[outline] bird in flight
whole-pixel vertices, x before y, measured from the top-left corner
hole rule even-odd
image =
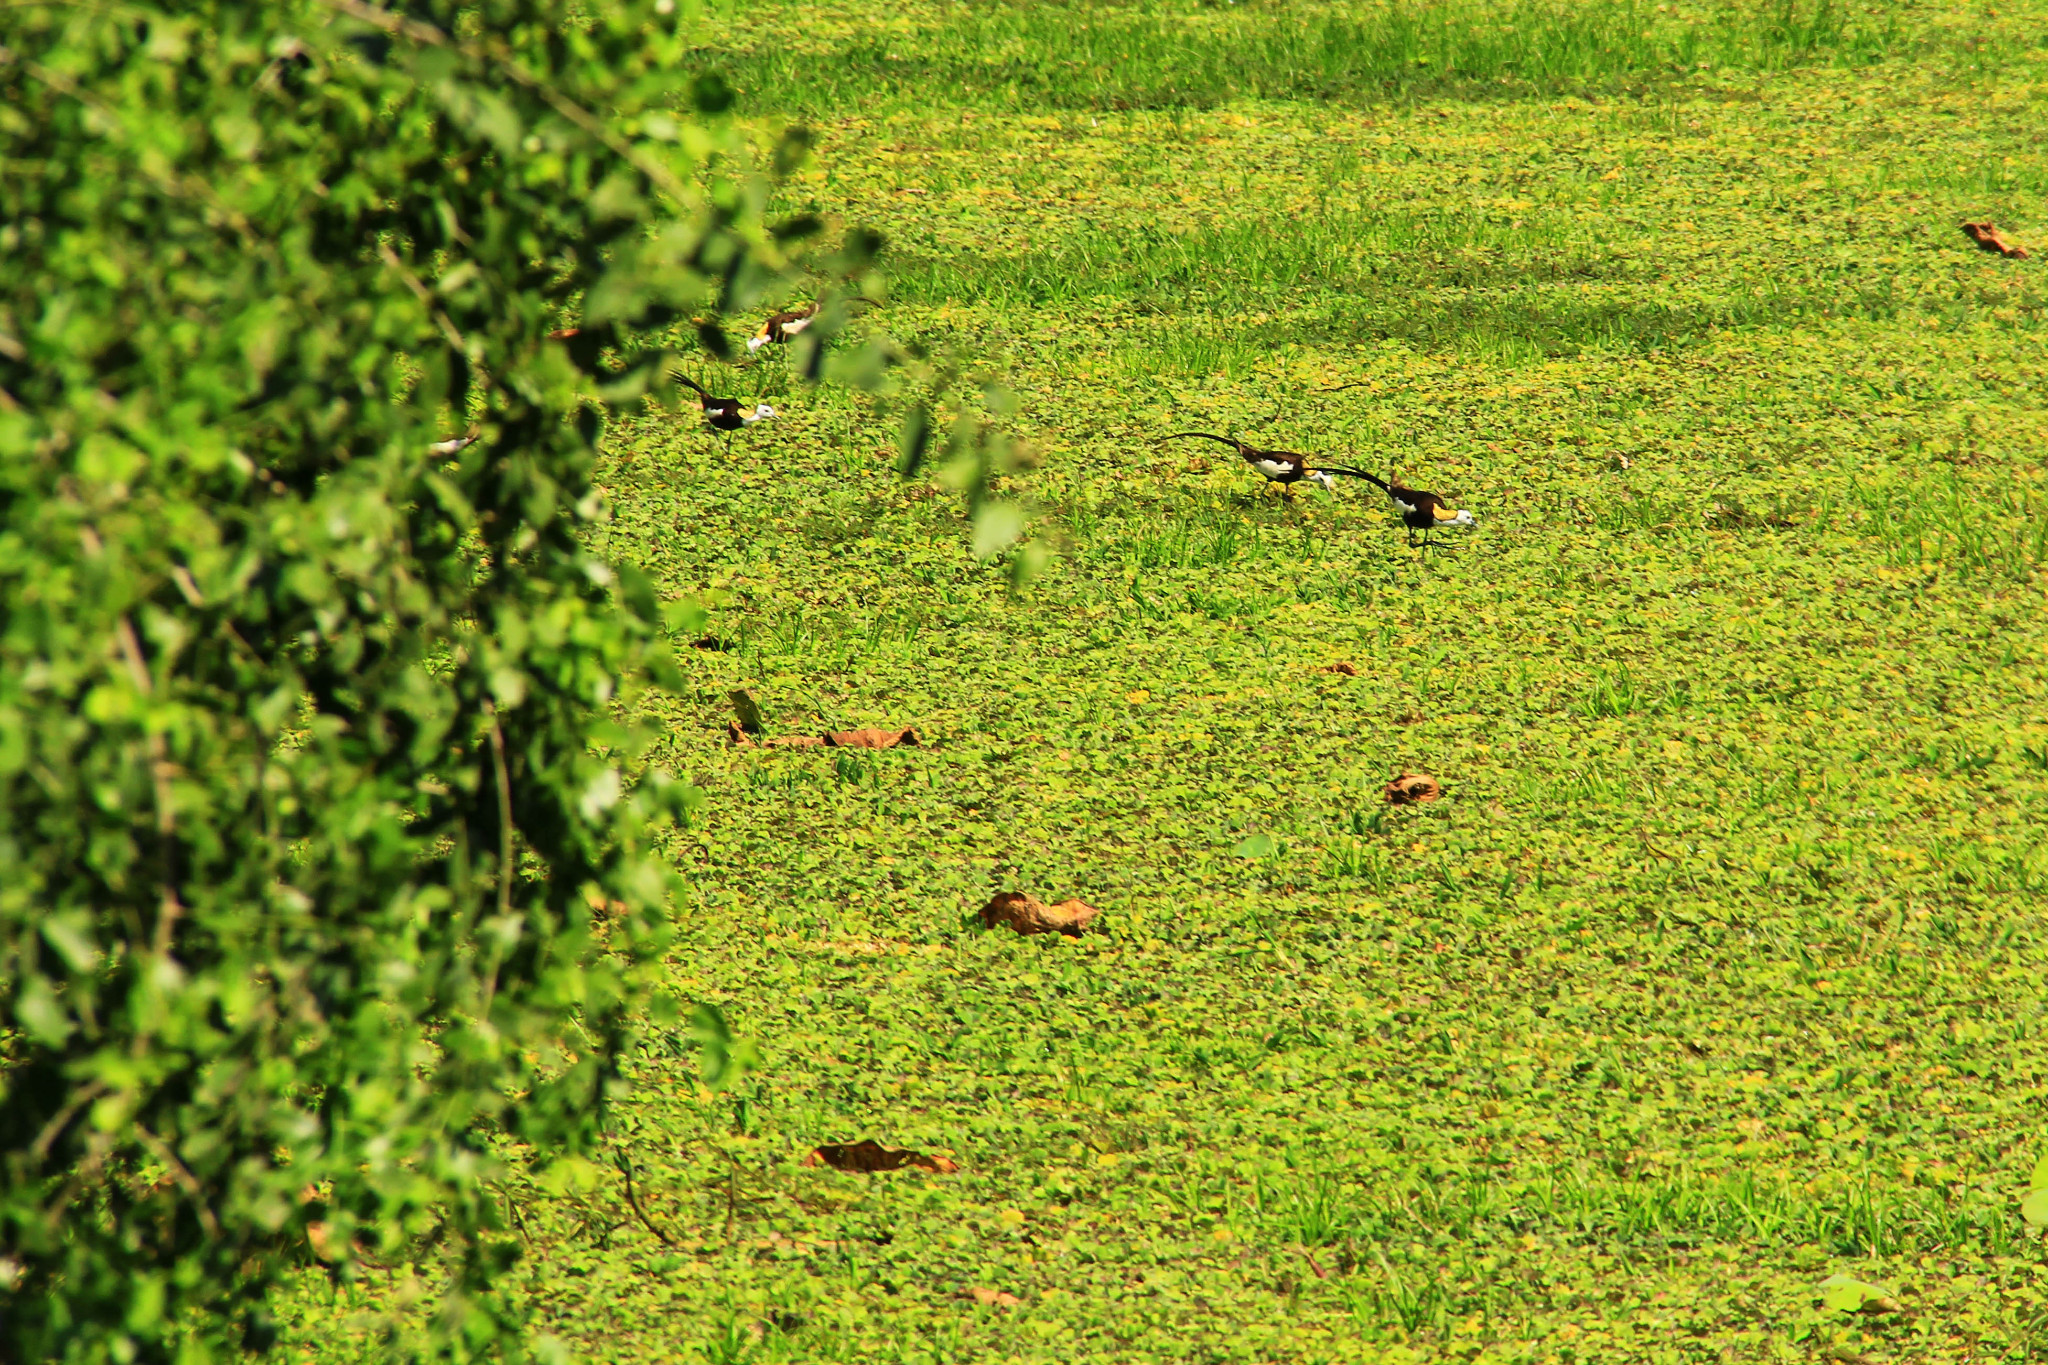
[[[1429,541],[1428,533],[1437,529],[1476,526],[1476,521],[1470,510],[1453,510],[1436,494],[1406,487],[1398,482],[1384,480],[1363,471],[1352,471],[1383,489],[1394,509],[1409,531],[1409,544],[1415,543],[1415,532],[1423,531],[1425,547]]]
[[[768,345],[785,343],[806,329],[818,316],[822,307],[821,303],[814,302],[791,309],[777,312],[769,316],[747,343],[748,352],[753,353]],[[855,296],[847,301],[879,306],[875,301],[862,296]]]
[[[698,395],[705,420],[712,428],[728,434],[776,415],[775,411],[768,403],[758,403],[750,412],[741,399],[716,397],[687,375],[679,371],[672,371],[672,377],[694,391]]]
[[[1190,431],[1162,437],[1160,442],[1186,438],[1199,438],[1230,446],[1243,459],[1266,478],[1269,484],[1278,484],[1291,496],[1291,486],[1305,479],[1329,488],[1334,486],[1333,474],[1371,478],[1361,471],[1342,467],[1309,468],[1307,456],[1297,452],[1261,449],[1240,441],[1206,432]]]

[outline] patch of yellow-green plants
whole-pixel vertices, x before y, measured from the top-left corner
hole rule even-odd
[[[676,639],[689,690],[651,702],[658,758],[704,794],[668,853],[687,881],[671,988],[723,1011],[647,1041],[611,1120],[613,1162],[538,1167],[509,1183],[534,1327],[604,1361],[1992,1361],[2048,1350],[2041,1241],[2048,878],[2048,482],[2048,58],[2042,9],[1942,5],[1387,11],[1339,6],[881,5],[732,9],[702,54],[768,134],[802,113],[818,143],[786,206],[883,230],[892,334],[983,356],[1006,377],[1023,458],[1000,490],[1035,507],[1027,549],[977,560],[941,473],[902,480],[893,429],[863,396],[805,386],[775,354],[724,381],[781,414],[723,446],[688,414],[613,417],[602,550],[706,611]],[[1361,479],[1285,499],[1223,449],[1155,441],[1196,428],[1402,477],[1479,518],[1422,553]],[[391,1265],[336,1291],[312,1276],[285,1324],[295,1359],[355,1360],[414,1272]],[[916,726],[922,748],[776,751],[728,745],[729,692],[748,689],[777,733]],[[1081,939],[981,932],[972,912],[1007,888],[1104,908]],[[867,1138],[951,1156],[960,1171],[851,1175],[799,1164],[816,1145]],[[1380,70],[1315,35],[1436,24],[1407,58]],[[1514,18],[1581,44],[1544,67],[1470,35]],[[2029,261],[1983,254],[1956,230],[1969,216],[2045,249]],[[1389,807],[1382,788],[1404,770],[1434,775],[1443,800]]]

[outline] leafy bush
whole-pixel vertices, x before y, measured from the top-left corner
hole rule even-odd
[[[757,189],[705,169],[745,150],[714,115],[730,94],[703,81],[694,112],[674,113],[664,71],[683,41],[672,1],[607,6],[590,22],[561,0],[411,5],[403,16],[351,0],[217,0],[177,5],[7,6],[0,20],[0,906],[0,1358],[195,1360],[266,1342],[265,1292],[296,1257],[348,1276],[361,1258],[441,1261],[450,1272],[434,1348],[463,1355],[514,1342],[517,1328],[486,1290],[508,1259],[488,1191],[493,1133],[567,1152],[592,1140],[641,974],[663,944],[665,873],[642,852],[649,827],[684,790],[655,773],[629,783],[634,735],[607,717],[662,659],[657,605],[644,580],[587,552],[579,533],[605,512],[590,478],[600,419],[585,395],[631,398],[660,373],[660,354],[610,364],[624,333],[742,304],[783,265]],[[579,334],[550,338],[580,302]]]

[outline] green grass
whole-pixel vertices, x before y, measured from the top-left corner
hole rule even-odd
[[[1431,91],[1487,99],[1572,89],[1638,87],[1823,63],[1857,66],[1936,44],[1938,35],[1907,8],[1796,0],[1740,5],[1644,4],[1633,0],[1486,5],[1463,0],[1416,5],[1002,3],[893,6],[887,25],[870,8],[773,3],[725,9],[722,39],[702,50],[703,69],[724,72],[754,108],[830,115],[899,91],[921,100],[992,107],[1106,110],[1210,108],[1238,98],[1367,101]]]
[[[686,420],[621,416],[608,434],[606,551],[709,603],[719,650],[682,650],[690,690],[651,703],[662,761],[706,793],[672,853],[686,879],[673,991],[719,1002],[763,1064],[731,1091],[704,1090],[687,1032],[653,1029],[614,1122],[617,1163],[504,1171],[527,1312],[581,1355],[615,1361],[1997,1361],[2048,1353],[2048,1278],[2019,1208],[2042,1144],[2048,832],[2044,263],[1986,257],[1955,230],[1967,215],[2048,247],[2048,62],[2040,7],[1844,6],[1797,51],[1764,39],[1774,10],[1525,9],[1539,61],[1481,44],[1479,12],[1144,6],[865,7],[735,12],[716,49],[750,108],[816,117],[818,161],[783,191],[788,206],[887,231],[890,330],[1007,364],[1039,466],[1015,476],[1054,558],[1024,593],[968,553],[957,496],[896,475],[892,432],[863,397],[748,373],[784,416],[721,447]],[[1196,425],[1400,472],[1476,511],[1480,526],[1425,560],[1362,487],[1281,502],[1232,460],[1153,437]],[[293,1359],[348,1361],[435,1263],[433,1250],[334,1292],[312,1274],[283,1317]],[[915,724],[928,747],[871,754],[731,750],[722,735],[736,686],[786,731]],[[1075,942],[980,934],[964,920],[995,889],[1102,905],[1104,933]],[[798,1164],[813,1145],[868,1137],[953,1155],[958,1174],[843,1175]],[[1396,81],[1384,54],[1416,17],[1450,18],[1464,80]],[[1836,1271],[1883,1285],[1903,1313],[1830,1312],[1817,1286]],[[1694,16],[1714,81],[1671,75],[1671,31]],[[1380,789],[1404,769],[1439,777],[1444,801],[1391,809]],[[747,82],[804,62],[831,68],[800,101]],[[1018,1307],[980,1307],[969,1286],[1011,1291]],[[1648,39],[1583,37],[1643,17]]]

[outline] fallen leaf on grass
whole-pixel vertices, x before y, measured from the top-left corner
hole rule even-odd
[[[1360,671],[1357,666],[1347,661],[1341,661],[1327,666],[1325,671],[1349,677],[1359,676]]]
[[[759,734],[762,729],[761,713],[755,700],[745,689],[734,689],[729,695],[737,717],[736,728],[749,734]]]
[[[1995,226],[1990,221],[1976,222],[1964,221],[1960,229],[1982,249],[2008,258],[2025,259],[2030,253],[2024,248],[2007,242]]]
[[[808,1167],[828,1166],[837,1170],[859,1173],[870,1173],[908,1168],[935,1173],[951,1173],[957,1171],[957,1164],[945,1157],[928,1155],[907,1149],[888,1149],[871,1139],[849,1144],[824,1143],[803,1158],[801,1165]]]
[[[918,747],[921,741],[913,726],[897,730],[867,729],[829,733],[823,736],[823,743],[829,747],[850,748],[885,749],[899,746]]]
[[[819,747],[885,749],[901,746],[920,747],[921,741],[913,726],[897,730],[868,729],[812,735],[775,736],[756,740],[749,734],[741,722],[735,721],[728,725],[729,739],[735,746],[745,748],[815,748]]]
[[[978,1286],[969,1288],[963,1296],[985,1306],[1016,1306],[1021,1304],[1022,1300],[1009,1292]]]
[[[1402,773],[1388,784],[1385,790],[1385,798],[1388,803],[1402,805],[1429,802],[1440,799],[1442,795],[1440,784],[1428,775],[1416,773]]]
[[[978,912],[982,923],[990,929],[1005,924],[1021,935],[1054,932],[1077,938],[1099,913],[1098,909],[1075,898],[1049,906],[1028,893],[1007,892],[997,894]]]

